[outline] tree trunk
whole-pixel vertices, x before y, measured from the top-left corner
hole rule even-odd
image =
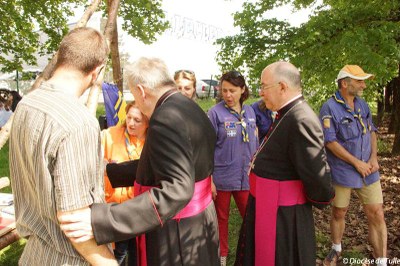
[[[108,17],[104,32],[105,37],[107,41],[109,48],[111,43],[111,42],[116,26],[118,9],[120,1],[118,0],[113,0],[108,2],[109,6],[108,7]],[[101,90],[101,85],[104,79],[105,67],[99,75],[97,80],[93,86],[91,87],[86,105],[91,113],[95,116],[96,112],[98,102],[98,98],[100,94]]]
[[[390,115],[390,119],[388,128],[388,132],[389,134],[393,134],[395,133],[396,117],[396,102],[395,97],[397,96],[396,93],[396,77],[389,82],[388,87],[391,95],[391,99],[390,110],[391,110]]]
[[[384,91],[384,87],[380,87],[379,90],[377,100],[377,117],[376,126],[380,126],[382,120],[384,115],[384,97],[383,93]]]
[[[389,86],[389,82],[385,89],[385,93],[384,106],[385,110],[383,110],[387,113],[390,113],[392,109],[392,97],[393,91],[392,86]]]
[[[119,52],[118,34],[117,23],[115,23],[114,29],[111,41],[110,49],[112,65],[113,80],[121,92],[122,94],[123,90],[123,77],[121,72],[121,68]],[[108,0],[109,5],[110,7],[110,1],[112,1],[113,0]]]
[[[395,83],[394,81],[395,86],[393,86],[393,112],[394,116],[392,116],[394,127],[393,125],[395,135],[394,142],[392,150],[392,155],[399,155],[400,153],[400,74],[399,72],[399,77],[395,78]],[[399,71],[400,73],[400,69],[399,67]]]
[[[28,92],[28,93],[35,89],[45,80],[49,79],[54,69],[57,59],[57,51],[51,60],[47,66],[46,66],[41,75],[38,76],[33,85]],[[90,6],[88,6],[83,15],[79,21],[74,27],[77,28],[85,26],[92,15],[97,9],[99,4],[100,4],[101,0],[93,0]],[[12,124],[13,118],[13,114],[4,127],[0,130],[0,150],[8,140]]]

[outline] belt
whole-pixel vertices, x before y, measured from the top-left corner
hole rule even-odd
[[[186,218],[194,216],[204,211],[209,205],[212,201],[211,186],[211,176],[204,179],[195,183],[194,192],[192,198],[186,206],[177,214],[172,218],[178,221],[182,218]],[[145,234],[144,234],[137,237],[138,261],[138,265],[145,266],[147,265],[146,244]],[[153,188],[156,188],[156,186],[143,186],[135,182],[134,185],[134,195],[136,196],[148,191]]]
[[[250,193],[255,199],[255,266],[275,266],[276,230],[277,213],[279,206],[292,206],[306,203],[306,199],[303,184],[301,180],[280,181],[263,178],[251,172],[249,176],[250,182]]]

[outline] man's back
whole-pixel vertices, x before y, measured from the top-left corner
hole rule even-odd
[[[72,246],[60,229],[57,218],[57,211],[68,211],[78,209],[103,200],[102,181],[102,173],[98,170],[101,160],[99,130],[96,120],[76,98],[44,83],[40,88],[26,96],[20,103],[15,115],[10,137],[10,167],[16,211],[17,229],[21,236],[28,238],[28,242],[20,261],[21,264],[38,265],[59,265],[65,263],[70,265],[87,264],[84,260]]]
[[[138,183],[144,182],[148,185],[154,185],[164,187],[160,192],[151,191],[158,200],[156,206],[163,221],[169,212],[176,214],[182,207],[182,203],[187,204],[187,199],[196,198],[193,193],[194,182],[205,181],[212,172],[215,141],[216,136],[208,117],[193,101],[180,94],[176,93],[165,100],[160,106],[156,108],[150,120],[150,125],[142,159],[149,163],[140,163],[138,170]],[[211,202],[202,212],[192,216],[179,219],[170,219],[164,222],[162,228],[146,233],[146,240],[150,243],[147,249],[148,265],[174,265],[182,263],[184,265],[218,265],[218,244],[217,221],[214,207]]]
[[[140,248],[140,255],[146,250],[146,265],[218,265],[218,230],[215,210],[211,198],[211,187],[204,186],[206,193],[194,195],[195,183],[208,180],[213,168],[213,160],[215,141],[216,136],[211,124],[205,113],[191,100],[177,92],[164,100],[161,105],[157,107],[151,117],[145,145],[142,152],[138,168],[135,189],[139,192],[142,186],[158,187],[145,192],[147,195],[135,194],[135,198],[110,207],[97,204],[92,206],[92,222],[95,228],[94,233],[97,243],[105,243],[126,239],[130,236],[145,233],[147,249]],[[200,212],[173,219],[182,209],[189,204],[193,196],[198,205],[192,209]],[[208,192],[210,202],[205,201]]]

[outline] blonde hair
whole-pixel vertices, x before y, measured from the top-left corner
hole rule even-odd
[[[196,95],[196,79],[195,75],[193,71],[185,70],[179,70],[175,72],[174,77],[175,82],[176,82],[181,79],[186,79],[192,82],[193,83],[194,91],[191,97],[191,99],[195,99]]]

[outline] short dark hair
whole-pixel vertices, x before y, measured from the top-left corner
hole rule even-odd
[[[244,104],[242,103],[249,98],[249,89],[242,74],[240,72],[236,71],[230,71],[223,74],[220,79],[220,86],[222,89],[222,82],[225,81],[226,81],[232,84],[241,88],[244,88],[244,91],[241,96],[240,100],[240,104]]]

